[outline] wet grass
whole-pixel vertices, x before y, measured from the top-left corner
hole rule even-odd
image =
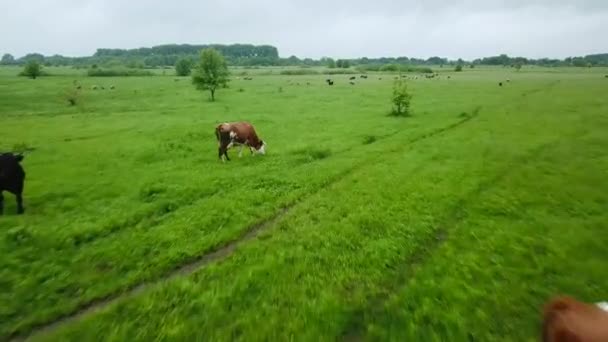
[[[170,77],[89,78],[78,76],[54,76],[32,81],[0,72],[0,150],[26,146],[26,216],[16,216],[13,198],[6,194],[6,215],[0,218],[0,337],[26,335],[101,298],[115,297],[143,283],[152,284],[143,292],[117,300],[102,309],[33,337],[52,340],[149,340],[153,339],[208,340],[324,340],[328,339],[413,340],[521,340],[536,339],[540,305],[552,294],[564,292],[589,300],[608,299],[608,271],[603,260],[608,218],[603,212],[608,199],[605,177],[608,116],[607,84],[602,73],[534,70],[514,74],[507,70],[479,70],[453,75],[451,79],[410,81],[415,115],[406,119],[386,117],[392,82],[388,76],[348,84],[348,75],[333,75],[336,85],[327,87],[324,75],[290,76],[257,76],[251,81],[236,80],[217,94],[219,100],[212,104],[185,79]],[[218,122],[250,120],[268,145],[268,155],[238,158],[233,150],[231,163],[219,163],[213,128]],[[162,281],[171,271],[243,236],[251,228],[285,210],[289,210],[227,256],[181,278]],[[71,107],[61,97],[76,78],[84,85],[79,104]],[[115,85],[115,90],[91,90],[104,82]],[[497,82],[508,77],[513,81],[500,88]]]

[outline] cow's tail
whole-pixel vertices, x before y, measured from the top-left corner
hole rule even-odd
[[[220,137],[220,131],[221,125],[220,125],[216,127],[215,130],[215,134],[218,142],[219,142],[221,138]]]

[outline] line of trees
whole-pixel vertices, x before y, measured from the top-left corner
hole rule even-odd
[[[336,60],[326,57],[320,59],[300,58],[293,56],[286,58],[280,58],[276,47],[267,45],[258,46],[245,44],[223,45],[202,45],[174,44],[170,45],[162,45],[149,48],[127,49],[98,49],[93,56],[85,57],[67,57],[59,55],[45,56],[38,53],[31,53],[17,59],[10,54],[4,54],[0,60],[1,65],[24,65],[30,61],[35,61],[46,66],[70,66],[87,68],[94,64],[106,67],[124,67],[135,68],[174,67],[180,60],[189,59],[193,61],[199,58],[198,52],[206,48],[212,48],[222,54],[229,65],[238,66],[299,66],[304,67],[323,66],[331,68],[348,68],[352,66],[376,66],[389,65],[448,66],[452,68],[458,65],[465,66],[477,65],[508,66],[514,67],[523,65],[588,67],[593,66],[608,66],[608,53],[558,59],[543,58],[539,59],[531,59],[523,57],[512,57],[504,54],[467,61],[461,59],[453,60],[436,56],[425,59],[403,57],[395,57],[340,59]]]

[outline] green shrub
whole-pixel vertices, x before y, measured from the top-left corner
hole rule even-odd
[[[175,67],[176,75],[179,76],[188,76],[192,73],[191,72],[193,61],[189,58],[181,58],[176,62]]]
[[[23,70],[19,75],[22,76],[31,77],[29,78],[35,79],[39,76],[43,76],[42,66],[41,64],[34,60],[29,60],[31,61],[28,61]]]
[[[87,75],[93,77],[108,77],[129,76],[153,76],[154,74],[150,71],[138,69],[110,69],[92,68],[87,71]]]
[[[289,69],[287,70],[282,70],[280,71],[280,75],[314,75],[319,74],[319,72],[315,70],[309,69]]]
[[[329,75],[341,75],[356,74],[360,73],[356,70],[348,69],[332,69],[330,70],[326,70],[322,73]]]
[[[407,116],[410,114],[409,111],[412,95],[408,91],[407,87],[407,83],[401,79],[395,81],[393,88],[393,92],[391,100],[393,105],[393,109],[391,114],[395,116]]]

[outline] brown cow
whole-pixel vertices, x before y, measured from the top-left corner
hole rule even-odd
[[[599,342],[608,341],[608,308],[608,303],[599,303],[595,305],[581,302],[569,297],[558,297],[553,299],[545,306],[542,331],[542,342]]]
[[[216,136],[219,144],[218,155],[220,159],[230,161],[227,152],[233,145],[239,145],[240,148],[239,153],[240,158],[242,155],[243,145],[248,145],[252,155],[255,152],[259,154],[265,154],[266,145],[265,142],[258,138],[254,128],[249,122],[234,122],[232,123],[225,123],[221,124],[216,127]]]

